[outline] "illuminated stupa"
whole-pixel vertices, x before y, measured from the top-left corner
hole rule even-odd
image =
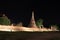
[[[32,15],[31,19],[30,24],[29,26],[33,28],[37,28],[34,17],[34,11],[32,11]]]

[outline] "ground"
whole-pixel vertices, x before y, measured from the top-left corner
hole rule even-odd
[[[0,40],[60,40],[60,32],[2,32],[1,30],[0,35]]]

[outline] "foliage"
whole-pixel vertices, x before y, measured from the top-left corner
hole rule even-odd
[[[43,19],[39,19],[40,20],[37,20],[36,24],[39,28],[42,24],[43,26]]]
[[[10,21],[7,17],[0,17],[0,25],[10,25],[11,22]]]
[[[56,25],[58,26],[58,30],[60,30],[60,25]]]

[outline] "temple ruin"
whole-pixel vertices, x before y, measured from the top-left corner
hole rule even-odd
[[[34,15],[34,11],[32,11],[32,15],[31,20],[29,26],[30,27],[26,27],[22,26],[22,23],[17,24],[19,25],[14,26],[13,24],[11,25],[0,25],[0,31],[9,31],[10,33],[10,31],[14,32],[19,31],[25,31],[32,32],[37,31],[41,32],[46,31],[60,31],[55,27],[51,26],[51,28],[46,28],[42,26],[39,28],[37,26],[35,22]],[[5,16],[4,14],[3,16]],[[19,27],[18,28],[18,26],[19,26]]]

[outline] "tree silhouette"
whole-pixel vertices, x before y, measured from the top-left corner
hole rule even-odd
[[[39,19],[40,20],[37,20],[36,24],[39,28],[40,27],[43,25],[43,19]]]
[[[10,21],[7,17],[8,16],[2,15],[4,16],[0,17],[0,25],[10,25],[11,22]]]

